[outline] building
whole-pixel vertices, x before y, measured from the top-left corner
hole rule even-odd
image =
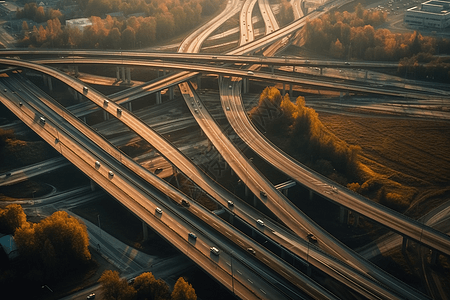
[[[16,244],[12,235],[5,235],[0,237],[0,246],[4,251],[8,257],[9,260],[16,258],[19,254]]]
[[[66,25],[67,27],[71,27],[78,28],[81,32],[83,31],[85,27],[93,25],[89,18],[77,18],[79,19],[74,19],[66,20]]]
[[[439,29],[445,28],[450,26],[450,1],[430,0],[410,9],[406,10],[404,17],[404,21],[408,26],[416,28],[421,28],[426,27],[430,28]]]

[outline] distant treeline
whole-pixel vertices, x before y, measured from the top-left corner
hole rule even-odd
[[[386,22],[386,12],[364,10],[358,3],[354,13],[344,12],[336,12],[326,14],[320,18],[308,21],[302,30],[304,41],[304,46],[312,50],[338,58],[349,60],[354,59],[360,59],[376,61],[400,61],[399,70],[400,74],[419,79],[438,79],[445,82],[450,80],[450,66],[448,58],[439,58],[432,56],[438,54],[450,54],[450,39],[422,36],[419,32],[407,33],[392,33],[386,29],[375,29],[373,28]]]
[[[88,1],[78,1],[81,7],[85,10],[87,15],[91,15],[92,25],[81,31],[76,28],[63,27],[59,17],[47,20],[47,26],[34,27],[29,33],[28,23],[24,22],[22,27],[25,35],[19,46],[26,47],[77,48],[122,49],[130,49],[152,45],[154,42],[169,38],[186,31],[199,24],[202,17],[212,14],[220,7],[221,1],[216,0],[154,1],[120,1],[92,0]],[[145,16],[134,16],[124,19],[113,18],[108,15],[104,18],[99,17],[108,12],[116,12],[121,11],[126,15],[133,13],[143,13]],[[40,8],[35,11],[39,12]]]

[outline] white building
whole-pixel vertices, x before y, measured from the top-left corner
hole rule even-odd
[[[66,20],[66,26],[71,27],[78,28],[81,32],[83,31],[85,27],[93,25],[89,18],[79,18],[77,19]]]
[[[422,27],[426,27],[440,29],[450,26],[450,1],[430,0],[410,9],[406,10],[404,17],[404,22],[409,26],[417,28]]]

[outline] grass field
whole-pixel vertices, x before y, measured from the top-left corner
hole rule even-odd
[[[359,160],[367,167],[366,176],[372,175],[378,182],[386,185],[391,189],[410,197],[407,212],[411,217],[418,217],[439,204],[447,200],[450,195],[450,157],[447,152],[450,147],[450,123],[413,120],[392,118],[392,119],[369,117],[344,116],[326,113],[319,113],[319,117],[324,125],[340,138],[354,145],[359,145],[362,149]]]

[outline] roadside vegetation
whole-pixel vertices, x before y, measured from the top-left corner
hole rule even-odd
[[[34,134],[28,136],[20,137],[15,134],[13,130],[8,130],[0,129],[0,172],[2,172],[23,166],[36,163],[54,156],[56,152],[53,148],[43,141],[41,140]]]
[[[305,107],[305,101],[303,97],[298,97],[295,103],[291,102],[288,93],[283,97],[278,89],[271,87],[267,87],[260,96],[258,105],[251,110],[250,115],[254,123],[259,125],[260,129],[277,138],[280,143],[282,149],[286,151],[307,165],[330,177],[342,183],[358,178],[359,171],[358,154],[360,147],[354,145],[350,145],[337,137],[321,123],[316,112],[311,108]],[[276,113],[267,113],[271,111]]]
[[[62,211],[58,211],[37,223],[28,222],[27,217],[20,205],[12,204],[0,210],[0,232],[4,234],[12,234],[20,256],[14,260],[10,261],[5,257],[1,256],[0,285],[15,291],[17,297],[23,299],[31,297],[41,290],[41,286],[45,284],[52,285],[62,281],[68,277],[73,277],[80,274],[87,274],[97,266],[91,258],[91,254],[88,248],[89,244],[89,239],[86,227],[82,222]],[[84,279],[84,275],[79,276]],[[27,285],[27,289],[22,288]]]
[[[328,13],[319,18],[307,22],[301,30],[302,40],[297,41],[297,45],[301,44],[308,49],[336,58],[349,60],[360,59],[374,61],[399,61],[398,73],[403,76],[408,75],[416,79],[433,79],[445,82],[450,82],[450,59],[446,57],[439,57],[435,55],[450,53],[450,39],[423,36],[417,31],[410,33],[394,33],[384,28],[374,29],[386,22],[387,16],[385,12],[364,10],[361,4],[358,4],[352,14],[346,11]]]
[[[107,300],[113,300],[117,299],[126,300],[144,300],[148,299],[159,300],[196,300],[197,298],[194,288],[182,277],[180,277],[175,284],[173,291],[170,294],[170,289],[167,283],[160,279],[156,279],[151,272],[146,272],[141,274],[129,282],[125,279],[121,279],[118,272],[107,270],[102,275],[99,281],[101,283],[104,294],[104,298]]]
[[[81,0],[77,2],[86,16],[90,16],[92,25],[81,31],[79,29],[63,26],[65,18],[56,11],[44,15],[42,7],[38,7],[33,3],[25,7],[19,14],[34,20],[46,20],[48,25],[30,28],[25,21],[22,26],[24,38],[19,43],[21,47],[75,48],[94,49],[131,49],[150,46],[157,42],[168,39],[194,28],[203,18],[215,13],[220,8],[222,1],[212,0],[165,1],[161,0],[145,1],[120,1]],[[118,17],[110,17],[118,12],[124,16]]]

